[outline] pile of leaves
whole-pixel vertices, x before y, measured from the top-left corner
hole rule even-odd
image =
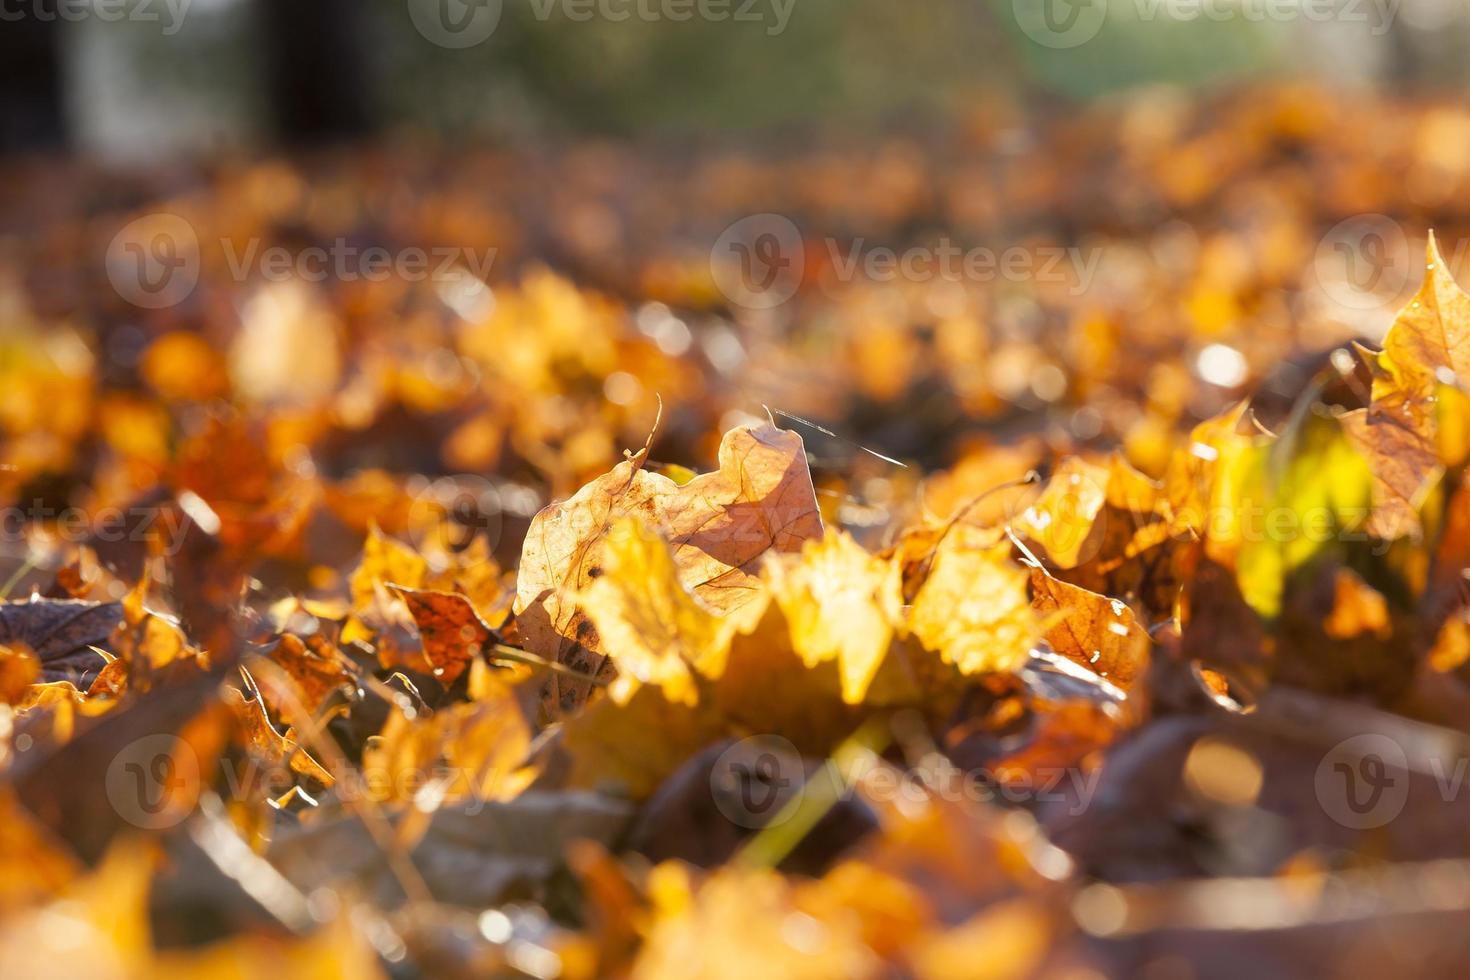
[[[1311,94],[1283,89],[1201,109],[1146,98],[1027,135],[984,114],[957,147],[886,146],[865,169],[824,151],[761,163],[715,155],[666,183],[628,171],[632,151],[592,146],[557,157],[564,193],[513,214],[511,191],[540,161],[488,153],[453,169],[503,182],[501,195],[433,184],[422,160],[226,163],[163,200],[208,239],[305,241],[372,228],[396,241],[496,242],[528,259],[503,278],[325,283],[242,280],[206,263],[199,287],[175,307],[141,312],[110,291],[100,264],[119,209],[36,196],[19,211],[42,232],[9,247],[0,337],[0,491],[9,502],[0,650],[0,976],[808,976],[1379,975],[1412,965],[1447,973],[1469,963],[1470,853],[1462,788],[1470,725],[1470,302],[1431,235],[1422,283],[1397,312],[1331,309],[1310,260],[1340,194],[1396,215],[1448,206],[1470,163],[1435,140],[1347,140]],[[792,304],[775,312],[732,308],[710,283],[708,244],[745,200],[768,200],[778,183],[815,228],[849,227],[1002,226],[1024,241],[1099,242],[1098,292],[1027,283],[868,282],[809,272]],[[1464,135],[1470,115],[1449,106],[1359,113],[1384,131]],[[1190,373],[1208,344],[1244,360],[1240,377],[1213,384]],[[1053,152],[1112,160],[1085,197]],[[1410,190],[1362,177],[1377,153],[1411,176]]]

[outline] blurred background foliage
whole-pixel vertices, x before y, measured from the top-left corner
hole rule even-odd
[[[759,0],[760,21],[570,19],[562,3],[543,18],[531,0],[504,0],[500,25],[485,42],[458,51],[429,44],[413,27],[410,6],[438,0],[192,0],[177,34],[164,36],[157,23],[80,18],[53,31],[67,141],[109,158],[158,157],[177,151],[255,145],[270,138],[283,111],[306,100],[350,103],[348,115],[372,131],[413,128],[453,140],[562,134],[633,135],[686,139],[714,134],[771,138],[940,126],[976,105],[998,100],[1065,104],[1101,98],[1142,85],[1209,87],[1244,79],[1305,76],[1331,84],[1397,89],[1464,82],[1470,14],[1450,0],[1351,0],[1353,17],[1320,24],[1303,17],[1266,21],[1249,15],[1252,0],[1218,0],[1215,10],[1243,2],[1240,15],[1216,19],[1161,0],[1110,0],[1098,36],[1077,48],[1055,50],[1036,43],[1019,29],[1016,7],[1044,0],[790,0],[789,19],[777,33],[770,0]],[[162,0],[124,0],[159,7]],[[20,84],[39,85],[34,71]]]

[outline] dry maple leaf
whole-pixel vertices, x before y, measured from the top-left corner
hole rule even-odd
[[[719,617],[709,611],[681,585],[669,547],[642,520],[631,516],[620,519],[605,535],[602,545],[602,572],[578,598],[578,604],[593,623],[604,650],[618,669],[618,677],[609,690],[614,699],[624,704],[640,683],[658,684],[671,700],[691,704],[697,700],[696,674],[714,678],[721,675],[736,621],[733,617]]]
[[[514,685],[496,676],[498,672],[481,663],[471,668],[476,699],[443,707],[427,718],[412,717],[395,708],[379,737],[364,750],[362,769],[368,789],[374,799],[410,801],[422,791],[425,798],[452,803],[468,799],[507,800],[519,794],[533,779],[538,771],[527,763],[533,735],[531,724],[517,698]]]
[[[499,641],[498,634],[483,621],[469,600],[462,595],[392,586],[393,592],[405,601],[418,629],[424,653],[432,667],[434,674],[447,689],[487,647]]]
[[[408,546],[386,535],[373,523],[369,528],[360,559],[349,580],[352,614],[343,629],[342,642],[366,641],[374,634],[368,621],[376,621],[385,615],[381,607],[387,594],[384,590],[391,585],[413,588],[421,587],[427,572],[427,562]]]
[[[268,656],[269,664],[276,669],[252,669],[257,678],[262,694],[270,708],[295,725],[308,724],[333,694],[353,682],[343,654],[318,634],[303,639],[293,634],[282,634]]]
[[[1121,600],[1098,594],[1052,577],[1040,568],[1033,568],[1031,578],[1034,605],[1048,620],[1045,638],[1054,651],[1091,670],[1127,691],[1147,667],[1150,643],[1148,635],[1137,623],[1132,610]]]
[[[767,552],[792,552],[823,531],[800,436],[768,424],[736,427],[725,434],[719,452],[719,468],[680,485],[668,477],[646,471],[647,447],[582,488],[570,499],[543,509],[532,522],[523,548],[514,609],[521,634],[530,651],[595,678],[610,673],[601,639],[576,600],[601,573],[601,540],[621,516],[638,515],[669,543],[680,583],[713,613],[730,614],[757,594],[759,563]],[[587,698],[589,683],[553,677],[549,683],[547,708],[553,716],[574,709]]]
[[[232,687],[225,687],[224,699],[234,713],[240,737],[246,747],[257,760],[279,772],[292,771],[300,775],[309,777],[328,787],[334,783],[333,776],[314,759],[297,741],[294,729],[289,729],[283,734],[278,732],[268,716],[257,687],[255,698],[247,699],[242,692]]]
[[[1027,591],[1028,573],[1011,559],[1010,542],[992,543],[967,525],[954,525],[937,545],[928,576],[918,591],[908,615],[907,630],[925,646],[967,674],[1010,671],[1023,664],[1041,629]]]
[[[1375,506],[1368,529],[1387,541],[1420,530],[1419,509],[1427,491],[1442,473],[1437,434],[1438,392],[1443,379],[1462,386],[1470,385],[1470,297],[1456,283],[1431,232],[1427,248],[1427,268],[1424,283],[1384,336],[1384,349],[1368,361],[1373,376],[1370,406],[1347,415],[1344,426],[1373,465]]]
[[[831,660],[839,665],[843,699],[850,704],[861,703],[887,652],[899,614],[899,573],[897,565],[869,553],[844,532],[837,531],[804,545],[799,558],[772,563],[768,571],[773,595],[790,626],[792,646],[809,668]]]

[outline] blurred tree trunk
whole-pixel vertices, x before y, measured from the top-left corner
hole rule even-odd
[[[257,0],[265,54],[266,88],[272,123],[279,139],[294,146],[327,143],[366,136],[374,130],[377,120],[369,46],[368,14],[372,6],[359,0]]]
[[[60,147],[66,142],[60,48],[61,22],[57,19],[55,0],[36,0],[34,4],[16,5],[7,16],[19,16],[0,25],[0,152]]]

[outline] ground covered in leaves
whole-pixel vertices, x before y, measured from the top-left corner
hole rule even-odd
[[[1152,94],[1051,122],[990,106],[947,135],[761,154],[594,145],[453,154],[401,144],[303,160],[218,160],[168,173],[96,174],[70,163],[15,164],[0,189],[0,451],[6,599],[0,625],[0,976],[123,977],[1168,977],[1449,975],[1470,965],[1466,768],[1470,765],[1470,299],[1454,281],[1470,216],[1470,111],[1453,105],[1340,103],[1314,91],[1276,88],[1196,104]],[[487,283],[463,269],[423,279],[241,276],[227,261],[251,242],[294,249],[336,242],[498,250]],[[202,245],[198,285],[171,304],[142,310],[120,295],[106,259],[118,228],[163,211],[187,219]],[[800,229],[804,269],[785,303],[743,303],[723,290],[710,250],[732,221],[772,211]],[[1077,255],[1059,274],[873,277],[835,262],[858,240],[904,250],[941,236],[1022,256]],[[1334,229],[1362,217],[1411,248],[1367,279],[1334,261]]]

